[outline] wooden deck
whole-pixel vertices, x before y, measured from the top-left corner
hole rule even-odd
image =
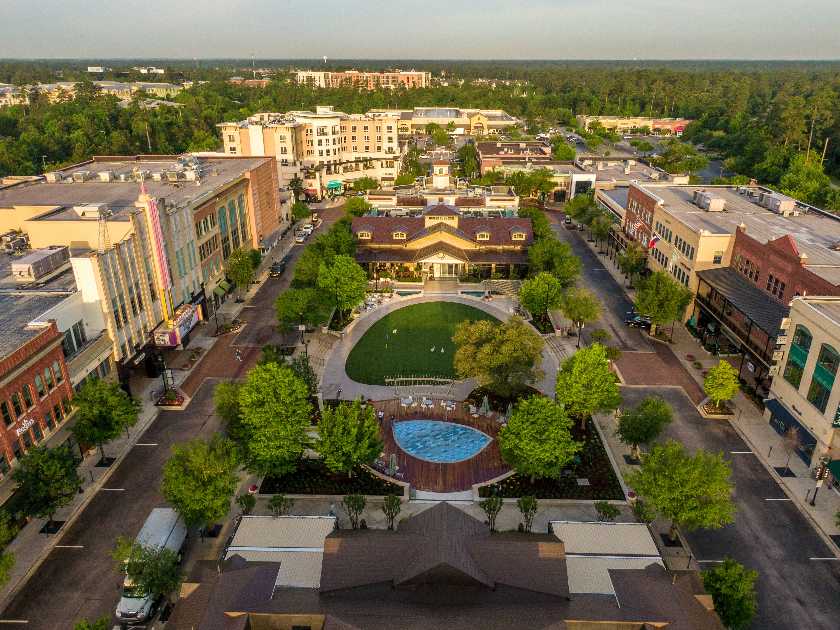
[[[387,462],[392,453],[396,454],[399,471],[414,489],[433,492],[455,492],[469,490],[473,484],[489,480],[510,470],[501,457],[496,439],[470,460],[449,464],[438,464],[418,459],[405,452],[397,444],[392,433],[392,423],[410,419],[420,419],[443,420],[472,427],[495,438],[500,427],[496,420],[484,417],[472,418],[462,402],[457,402],[455,412],[447,413],[445,419],[443,410],[437,405],[431,410],[422,409],[418,407],[407,410],[400,407],[399,399],[374,402],[374,406],[385,414],[381,422],[385,456]]]

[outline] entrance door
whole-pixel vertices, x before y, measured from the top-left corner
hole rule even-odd
[[[433,273],[435,278],[456,278],[459,276],[461,264],[456,263],[434,263],[433,267],[434,267]]]

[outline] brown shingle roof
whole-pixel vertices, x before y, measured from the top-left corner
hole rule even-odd
[[[423,213],[424,216],[459,216],[460,213],[454,208],[445,204],[436,204],[426,208]]]
[[[355,235],[360,231],[369,231],[372,238],[363,240],[364,244],[379,245],[395,244],[400,245],[430,233],[435,230],[445,230],[458,236],[477,243],[481,246],[497,247],[514,245],[521,246],[529,246],[533,240],[533,231],[530,219],[515,217],[458,217],[458,230],[441,223],[426,229],[424,217],[403,217],[366,216],[353,218],[352,231]],[[475,241],[475,234],[480,231],[488,231],[491,239],[484,241]],[[406,231],[406,241],[392,239],[395,231]],[[514,241],[511,236],[516,230],[525,233],[525,240]],[[433,216],[443,216],[439,213],[426,211]]]

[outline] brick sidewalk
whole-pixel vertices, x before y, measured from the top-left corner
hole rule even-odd
[[[699,404],[706,397],[701,387],[684,365],[674,354],[670,348],[664,343],[653,341],[655,352],[651,353],[641,352],[623,352],[615,364],[625,385],[650,386],[677,386],[682,388],[695,405]]]

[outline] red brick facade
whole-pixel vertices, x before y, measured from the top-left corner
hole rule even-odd
[[[53,322],[33,339],[14,352],[0,359],[0,410],[2,414],[0,425],[0,468],[4,474],[11,463],[63,422],[70,410],[69,403],[73,393],[61,344],[62,336]]]
[[[281,207],[279,195],[279,180],[275,160],[268,158],[264,163],[248,172],[247,176],[250,181],[249,191],[251,216],[249,217],[251,228],[252,248],[259,248],[261,239],[268,236],[279,229],[281,225]]]
[[[653,216],[657,203],[655,199],[651,197],[635,186],[631,185],[628,191],[628,198],[623,227],[625,234],[646,246],[652,237],[653,231],[652,226]]]
[[[801,259],[794,239],[790,235],[765,243],[758,241],[739,229],[736,233],[731,265],[732,268],[740,272],[760,289],[776,300],[786,304],[797,295],[840,296],[840,287],[834,285],[806,268],[807,259]]]

